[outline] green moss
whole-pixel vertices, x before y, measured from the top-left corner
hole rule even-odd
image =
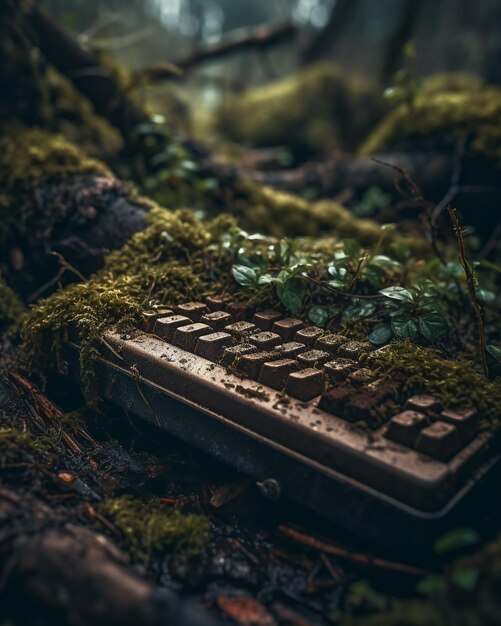
[[[405,146],[412,142],[431,149],[453,149],[456,142],[465,135],[471,137],[469,145],[474,152],[482,154],[501,163],[501,89],[494,87],[485,87],[474,90],[431,93],[425,91],[417,96],[412,106],[402,105],[388,115],[385,119],[366,140],[361,149],[361,154],[373,154],[384,150]]]
[[[276,146],[288,146],[293,152],[308,155],[328,152],[338,148],[353,149],[382,114],[383,104],[381,97],[365,82],[348,79],[336,66],[326,63],[312,66],[292,76],[261,87],[253,88],[241,95],[235,96],[224,102],[217,114],[216,126],[220,133],[229,140],[259,147]]]
[[[7,465],[13,463],[24,462],[35,453],[48,450],[48,442],[44,437],[36,441],[33,439],[32,435],[26,432],[22,432],[16,428],[6,427],[0,427],[0,466]]]
[[[11,288],[6,284],[0,272],[0,325],[6,322],[12,322],[17,320],[24,310],[23,304]]]
[[[100,512],[104,515],[110,517],[112,521],[121,531],[128,550],[134,559],[142,562],[147,563],[155,552],[170,549],[177,551],[182,551],[192,555],[199,553],[203,550],[209,539],[209,523],[206,517],[194,514],[185,514],[178,510],[167,507],[158,501],[143,502],[128,496],[123,496],[119,498],[106,501],[100,505]]]
[[[247,205],[242,220],[243,225],[250,230],[277,237],[289,236],[317,237],[321,235],[333,235],[339,239],[350,238],[356,239],[361,245],[375,244],[381,239],[384,232],[379,223],[374,220],[357,218],[346,208],[331,200],[308,201],[298,196],[255,184],[248,181],[243,184],[247,197]],[[395,233],[387,233],[384,239],[389,242],[405,241],[416,249],[423,250],[425,246],[424,240],[411,240]]]
[[[491,381],[486,380],[471,363],[462,360],[444,359],[435,349],[420,347],[409,342],[395,342],[383,349],[375,352],[367,357],[366,364],[377,371],[379,375],[402,384],[402,392],[406,396],[423,392],[436,396],[445,406],[475,408],[486,422],[498,429],[501,425],[501,377]]]
[[[66,176],[91,172],[109,177],[111,173],[101,162],[89,158],[76,146],[68,142],[61,136],[39,129],[30,129],[15,126],[0,139],[0,246],[6,246],[15,235],[27,236],[29,241],[36,233],[44,232],[51,219],[52,212],[57,211],[58,207],[43,207],[37,199],[37,191],[43,183],[56,182]]]
[[[225,258],[219,247],[214,251],[213,268],[208,265],[207,248],[212,244],[219,243],[222,233],[236,228],[232,219],[223,215],[208,223],[201,222],[189,211],[171,212],[153,206],[149,214],[149,227],[135,235],[126,246],[108,256],[102,271],[85,283],[71,285],[37,304],[23,321],[21,330],[25,349],[32,367],[40,371],[55,363],[61,344],[66,340],[70,324],[80,335],[82,375],[84,383],[88,385],[93,377],[91,365],[95,350],[95,344],[104,328],[119,321],[123,327],[137,321],[147,301],[170,305],[185,300],[196,299],[212,293],[220,293],[226,284],[231,266],[231,258]]]

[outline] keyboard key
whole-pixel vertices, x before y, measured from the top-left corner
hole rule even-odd
[[[448,460],[459,450],[461,445],[458,431],[454,425],[441,421],[437,421],[421,431],[417,439],[416,446],[416,450],[437,460],[444,461]]]
[[[347,341],[345,337],[341,335],[333,333],[325,333],[317,339],[315,344],[315,348],[329,352],[333,355],[337,355],[339,351],[340,346]]]
[[[232,335],[239,340],[246,340],[249,336],[257,331],[255,324],[245,321],[238,321],[225,327],[224,330]]]
[[[313,348],[317,339],[326,332],[321,328],[312,326],[301,329],[297,332],[294,338],[296,342],[297,341],[304,344],[309,348]]]
[[[218,332],[216,333],[212,333],[198,338],[195,348],[195,354],[211,361],[216,362],[220,359],[224,351],[224,349],[232,344],[233,340],[232,336],[230,334],[223,332]]]
[[[249,336],[248,341],[254,345],[261,350],[269,350],[277,346],[282,341],[279,335],[268,331],[259,333]]]
[[[297,371],[298,367],[297,361],[290,359],[282,359],[264,363],[259,378],[259,382],[262,384],[281,391],[284,387],[288,377],[291,372]]]
[[[228,299],[227,297],[214,296],[205,298],[205,302],[211,312],[219,311],[223,311],[225,310]]]
[[[247,306],[243,304],[232,302],[227,302],[225,310],[237,321],[251,321],[253,314],[253,310]]]
[[[353,341],[349,341],[339,346],[339,354],[340,356],[356,360],[368,353],[371,349],[370,343],[366,342]]]
[[[341,385],[326,392],[321,398],[319,404],[319,408],[333,415],[337,415],[339,417],[343,417],[344,415],[346,405],[354,390],[348,385]]]
[[[216,312],[206,313],[200,318],[200,322],[204,323],[208,325],[216,331],[221,331],[228,325],[232,323],[231,315],[226,312],[222,311],[214,311]]]
[[[319,350],[310,350],[305,352],[297,356],[297,358],[302,367],[312,368],[310,367],[319,367],[328,361],[332,356],[327,352]]]
[[[290,395],[304,402],[311,400],[322,393],[324,389],[325,381],[323,373],[321,370],[314,368],[308,368],[289,374],[288,378],[286,382],[285,391]]]
[[[441,412],[441,419],[446,422],[455,425],[460,435],[461,441],[465,443],[469,442],[477,432],[479,428],[479,419],[477,411],[473,409],[447,409]]]
[[[243,355],[258,351],[257,350],[256,347],[249,343],[239,343],[241,344],[234,345],[227,348],[224,351],[220,362],[222,366],[231,366],[238,359]]]
[[[208,325],[200,323],[195,323],[185,326],[178,327],[175,331],[172,341],[174,345],[193,353],[199,337],[212,333],[213,331]]]
[[[193,320],[194,322],[198,322],[203,315],[209,312],[209,308],[206,304],[199,302],[190,302],[183,304],[177,305],[175,308],[177,314],[186,316]]]
[[[171,343],[176,329],[182,326],[192,324],[192,320],[185,316],[179,315],[174,315],[159,319],[155,322],[154,329],[154,333],[169,342]]]
[[[349,374],[348,378],[355,386],[359,387],[367,384],[374,380],[375,375],[372,371],[367,368],[360,368]]]
[[[338,359],[329,361],[323,365],[323,369],[326,374],[331,381],[342,381],[346,379],[351,372],[355,366],[355,363],[347,359],[340,358]]]
[[[392,418],[388,425],[385,435],[388,439],[409,447],[413,447],[415,445],[419,432],[429,423],[429,419],[422,413],[410,410],[406,410],[398,414]]]
[[[275,346],[274,350],[279,353],[282,358],[295,358],[299,354],[305,351],[305,345],[301,343],[295,342],[288,342],[281,345]]]
[[[149,310],[143,313],[142,318],[142,329],[146,332],[152,332],[154,328],[156,320],[168,316],[173,315],[173,311],[165,307],[157,307],[159,308]]]
[[[274,323],[279,320],[283,316],[280,312],[273,310],[265,310],[254,314],[252,321],[257,327],[264,331],[270,331]]]
[[[284,341],[291,341],[300,329],[304,328],[305,324],[302,320],[294,318],[285,318],[275,322],[272,327],[272,331],[280,335]]]
[[[418,411],[427,413],[430,412],[436,412],[440,411],[441,407],[440,403],[437,399],[432,396],[423,394],[421,395],[416,395],[408,399],[406,403],[405,408]]]
[[[258,352],[242,355],[236,363],[236,371],[242,375],[254,380],[258,379],[262,368],[265,363],[277,357],[272,351],[264,351],[262,352]]]

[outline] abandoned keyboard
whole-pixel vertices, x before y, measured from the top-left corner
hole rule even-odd
[[[488,473],[497,460],[490,448],[490,435],[480,430],[480,416],[473,410],[443,406],[431,395],[402,398],[396,383],[377,379],[371,370],[358,365],[360,358],[373,349],[369,343],[351,340],[270,309],[252,314],[216,297],[204,302],[189,302],[170,309],[156,308],[145,312],[140,329],[129,334],[110,330],[104,337],[100,366],[101,391],[106,397],[257,479],[267,495],[277,497],[282,493],[356,530],[377,534],[375,520],[384,515],[386,529],[391,528],[390,519],[401,519],[437,521],[456,507]]]

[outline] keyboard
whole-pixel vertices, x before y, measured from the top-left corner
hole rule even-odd
[[[210,298],[203,302],[187,302],[171,308],[159,307],[146,310],[137,329],[126,333],[112,329],[105,333],[99,348],[98,378],[102,395],[256,479],[263,493],[272,499],[283,497],[297,501],[352,529],[374,538],[381,535],[381,525],[374,522],[383,519],[385,532],[397,531],[404,520],[421,528],[434,528],[452,512],[470,511],[483,483],[492,477],[498,458],[489,433],[480,429],[480,416],[473,410],[444,406],[430,394],[403,397],[396,382],[376,378],[373,371],[358,364],[374,349],[367,341],[355,341],[337,333],[324,330],[274,310],[251,311],[223,298]],[[75,364],[79,345],[72,345]]]

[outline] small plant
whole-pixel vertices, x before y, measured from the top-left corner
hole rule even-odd
[[[385,303],[388,310],[389,322],[377,326],[369,336],[370,341],[377,345],[382,345],[394,337],[398,339],[407,339],[421,343],[430,344],[435,343],[447,333],[449,326],[446,316],[433,283],[426,281],[424,283],[413,288],[406,288],[398,286],[387,287],[379,291],[386,299]]]

